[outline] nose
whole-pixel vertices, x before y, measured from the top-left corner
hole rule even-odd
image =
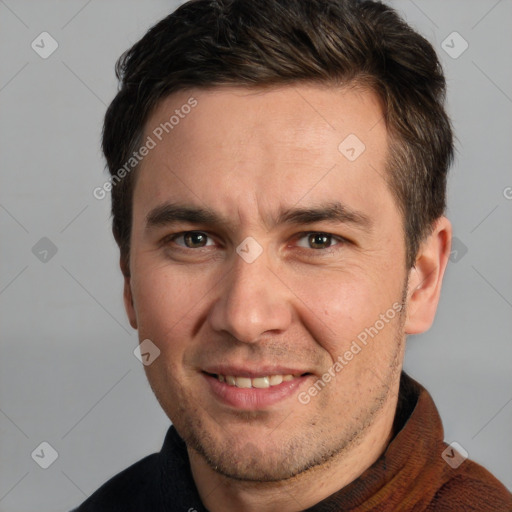
[[[258,342],[263,334],[269,332],[277,333],[285,331],[290,325],[292,317],[292,308],[291,292],[276,275],[269,265],[269,261],[264,252],[261,256],[250,264],[237,254],[233,255],[233,262],[228,274],[219,284],[218,297],[211,307],[209,314],[210,325],[216,332],[226,332],[241,342],[248,343]]]

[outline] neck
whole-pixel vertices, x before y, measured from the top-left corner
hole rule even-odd
[[[325,463],[314,467],[290,479],[274,482],[261,482],[241,481],[221,475],[208,465],[205,458],[189,447],[188,451],[193,477],[203,503],[210,512],[229,512],[233,511],[256,512],[294,512],[311,507],[343,488],[355,480],[380,457],[387,447],[393,436],[393,423],[396,409],[399,380],[393,393],[389,393],[388,401],[375,421],[362,432],[342,453],[338,453]]]

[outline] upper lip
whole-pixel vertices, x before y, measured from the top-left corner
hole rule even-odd
[[[217,366],[209,366],[201,369],[202,371],[210,374],[241,377],[254,378],[276,375],[286,375],[290,374],[295,375],[302,375],[309,372],[307,370],[282,366],[270,365],[246,366],[219,365]]]

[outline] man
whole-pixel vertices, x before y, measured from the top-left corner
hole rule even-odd
[[[106,113],[102,146],[111,175],[113,233],[120,248],[125,304],[131,325],[138,330],[148,378],[157,399],[172,422],[161,452],[147,457],[110,480],[79,507],[78,511],[333,511],[337,510],[382,511],[512,511],[512,494],[486,470],[444,443],[441,420],[428,392],[402,371],[406,335],[425,332],[433,321],[450,249],[451,225],[444,215],[446,174],[453,155],[452,130],[443,106],[445,82],[436,54],[428,42],[407,26],[392,9],[379,3],[336,0],[197,0],[185,4],[150,30],[117,64],[122,87]]]

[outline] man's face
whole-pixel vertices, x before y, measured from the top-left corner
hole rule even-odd
[[[385,180],[387,135],[380,105],[373,93],[354,89],[334,89],[301,85],[259,91],[240,88],[220,88],[180,92],[164,100],[148,120],[143,141],[149,134],[157,143],[139,167],[134,194],[130,264],[131,278],[125,291],[130,322],[139,329],[139,340],[150,339],[162,352],[145,370],[155,395],[187,445],[221,473],[241,479],[276,480],[287,478],[325,461],[354,444],[390,406],[401,368],[404,348],[403,315],[396,312],[406,288],[405,247],[401,215]],[[191,109],[158,141],[153,131],[193,96],[198,105]]]

